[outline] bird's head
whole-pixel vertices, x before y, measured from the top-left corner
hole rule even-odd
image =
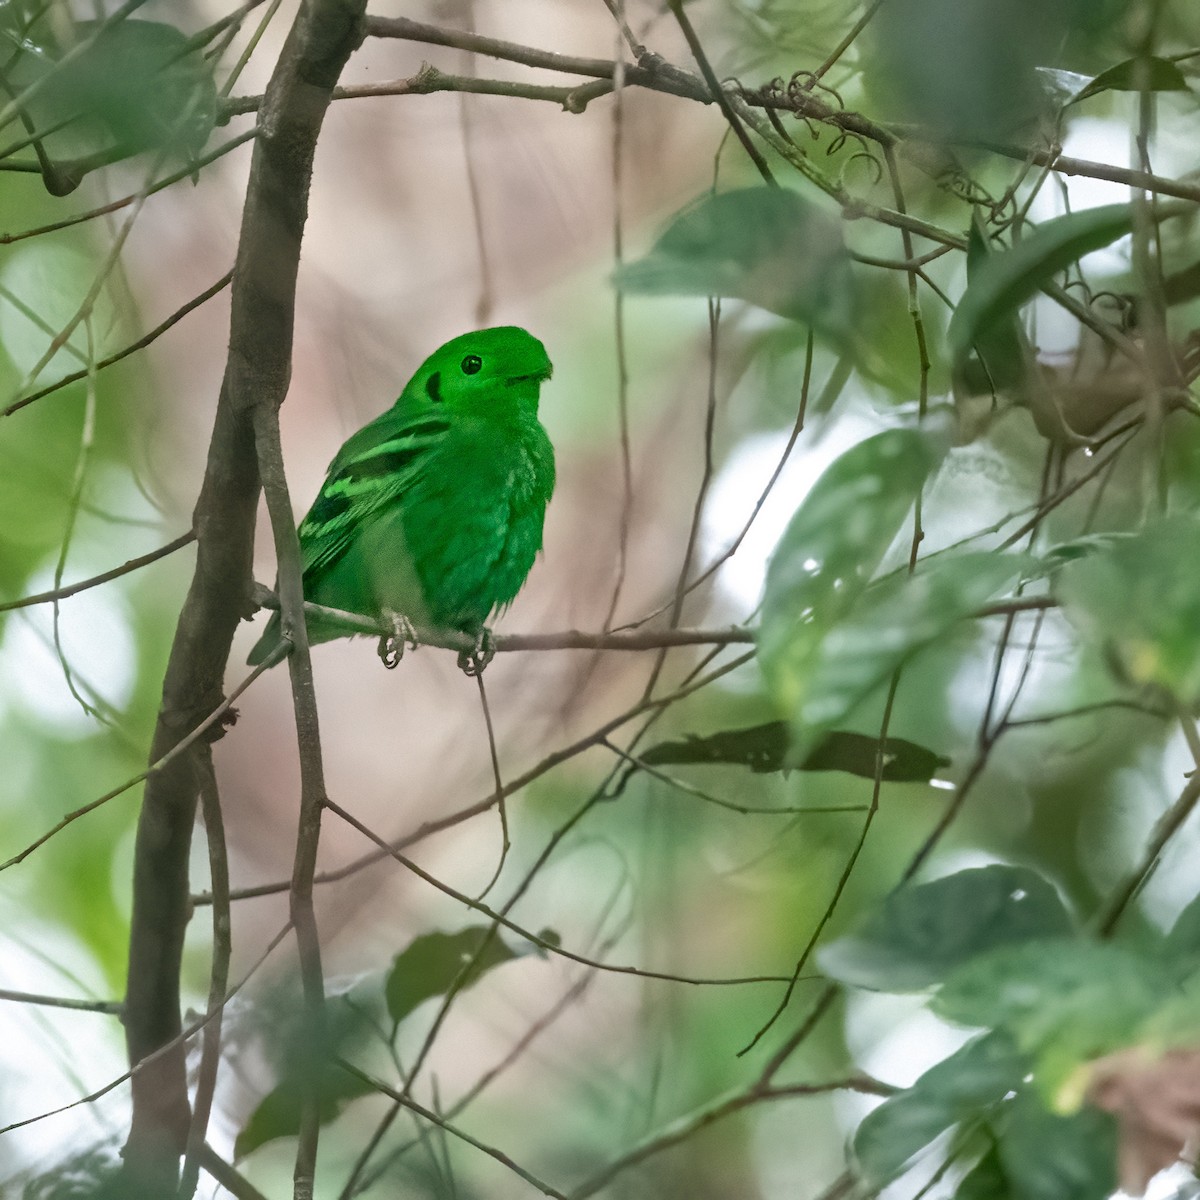
[[[414,376],[408,389],[436,408],[447,408],[485,417],[498,412],[536,409],[540,384],[552,375],[552,365],[542,343],[521,327],[505,326],[479,330],[459,336],[446,343],[427,359]]]

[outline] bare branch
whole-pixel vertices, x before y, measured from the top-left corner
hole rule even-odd
[[[787,982],[788,976],[696,977],[655,971],[631,966],[613,965],[589,958],[566,949],[517,924],[500,912],[452,887],[423,869],[411,859],[394,849],[381,837],[334,801],[328,799],[325,806],[374,843],[389,856],[427,883],[469,908],[480,913],[548,953],[565,958],[597,970],[699,986],[739,986],[751,984]]]
[[[7,989],[0,989],[0,1001],[58,1008],[117,1016],[121,1015],[123,1006],[118,1002],[84,1000],[50,996]]]
[[[218,294],[231,283],[232,275],[231,270],[215,283],[182,306],[147,334],[120,350],[95,363],[93,370],[98,372],[126,358],[149,345],[188,314]],[[86,377],[89,369],[85,368],[69,374],[54,383],[11,403],[0,411],[0,417],[6,417],[44,397]]]
[[[338,1065],[354,1077],[367,1084],[378,1092],[391,1098],[398,1104],[411,1111],[496,1160],[544,1194],[562,1200],[567,1200],[566,1195],[540,1179],[518,1164],[498,1148],[483,1143],[424,1106],[413,1100],[410,1096],[391,1087],[365,1073],[343,1059],[338,1059]]]
[[[197,537],[193,531],[189,531],[156,550],[129,560],[119,566],[79,582],[21,598],[17,600],[0,603],[0,612],[13,610],[45,603],[55,602],[128,574],[169,555],[195,541]]]
[[[709,1126],[737,1112],[757,1104],[846,1090],[886,1097],[896,1090],[862,1073],[844,1078],[824,1083],[772,1086],[758,1082],[745,1089],[730,1092],[646,1139],[595,1174],[579,1187],[570,1192],[568,1200],[584,1200],[602,1190],[618,1175],[636,1164],[692,1137]]]

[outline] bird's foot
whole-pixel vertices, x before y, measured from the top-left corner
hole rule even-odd
[[[458,667],[468,676],[475,677],[480,675],[496,654],[490,629],[484,627],[479,630],[472,651],[460,651],[457,660]]]
[[[413,624],[402,614],[386,610],[384,616],[392,626],[392,633],[380,638],[378,649],[379,656],[385,667],[390,670],[395,668],[403,657],[406,647],[410,646],[415,650],[419,645]]]

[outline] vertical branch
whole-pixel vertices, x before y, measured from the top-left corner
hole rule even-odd
[[[277,407],[261,403],[254,413],[260,470],[279,562],[279,592],[285,632],[294,645],[289,659],[301,778],[300,815],[289,900],[290,914],[296,933],[305,1010],[306,1035],[300,1046],[307,1059],[302,1075],[306,1085],[301,1101],[300,1127],[294,1175],[296,1200],[312,1200],[320,1120],[320,1072],[325,1045],[324,989],[320,947],[313,903],[313,886],[325,793],[322,753],[313,677],[303,610],[302,569],[299,548],[283,466]]]
[[[466,90],[458,93],[460,123],[462,134],[466,176],[478,251],[479,271],[479,291],[474,315],[476,324],[481,327],[487,325],[494,305],[494,286],[484,224],[483,197],[476,167],[476,125],[472,98]],[[465,29],[470,33],[475,33],[474,7],[473,0],[467,0],[463,11]],[[464,77],[474,76],[475,55],[467,49],[464,53]]]
[[[163,699],[151,749],[151,762],[162,758],[221,702],[224,672],[234,631],[248,607],[255,514],[260,482],[254,434],[270,427],[289,382],[296,278],[315,144],[327,104],[345,61],[360,41],[364,0],[309,0],[299,9],[261,106],[232,290],[230,346],[195,522],[198,549],[195,573],[180,618],[164,681]],[[148,779],[135,846],[133,909],[125,1018],[130,1061],[136,1064],[173,1041],[180,1032],[179,973],[189,905],[188,860],[198,789],[197,758],[194,750],[177,757]],[[183,1046],[160,1053],[133,1077],[133,1118],[125,1152],[129,1195],[166,1195],[175,1188],[190,1121]],[[299,608],[299,577],[289,511],[287,537],[280,538],[281,591],[285,615],[294,627]],[[300,847],[316,855],[307,827],[302,827]],[[293,677],[303,672],[308,657],[301,646]],[[287,502],[273,485],[273,512]],[[302,751],[310,730],[300,727]],[[311,808],[301,818],[312,824]]]
[[[719,356],[720,298],[708,297],[709,330],[708,381],[704,436],[704,469],[694,502],[688,536],[670,610],[669,627],[675,629],[679,624],[688,590],[687,580],[692,568],[699,539],[705,504],[714,471],[714,444],[717,398],[717,376]],[[643,692],[644,698],[650,698],[658,681],[669,649],[664,646],[657,654]]]
[[[633,487],[628,402],[629,377],[625,338],[624,293],[619,283],[613,289],[614,348],[617,372],[617,406],[621,462],[622,498],[618,529],[618,556],[616,576],[603,628],[609,629],[615,616],[626,577],[633,502]],[[613,78],[612,171],[613,216],[612,229],[614,276],[619,281],[624,260],[623,197],[626,62],[618,39]],[[624,18],[624,0],[611,0],[610,6],[620,27],[627,31]]]
[[[204,1027],[194,1106],[179,1195],[182,1200],[190,1200],[196,1189],[209,1118],[211,1113],[220,1061],[223,1008],[227,993],[232,950],[231,939],[230,884],[225,835],[219,793],[214,773],[210,746],[205,742],[197,752],[202,811],[208,849],[213,900],[213,945],[208,1010],[213,1016]]]

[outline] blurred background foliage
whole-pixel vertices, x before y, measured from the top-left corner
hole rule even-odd
[[[594,1181],[613,1197],[949,1196],[1097,1200],[1172,1163],[1195,1116],[1196,829],[1190,813],[1200,652],[1195,396],[1200,247],[1188,200],[1130,204],[1127,169],[1142,167],[1196,197],[1200,15],[1188,0],[694,0],[683,8],[717,74],[779,108],[738,107],[780,188],[769,189],[715,107],[633,86],[572,113],[524,97],[446,94],[341,99],[330,108],[318,154],[301,270],[294,375],[282,420],[291,489],[304,510],[341,440],[386,406],[428,349],[478,323],[525,324],[547,343],[556,368],[541,408],[560,460],[543,557],[499,631],[749,624],[764,631],[758,655],[662,710],[635,743],[636,720],[537,778],[508,804],[513,846],[488,902],[499,908],[537,868],[510,915],[537,946],[384,860],[320,886],[318,910],[335,1012],[318,1194],[519,1197],[532,1186],[437,1125],[439,1114],[570,1194]],[[5,144],[0,169],[0,859],[16,855],[60,820],[143,770],[171,637],[190,573],[190,547],[52,606],[11,604],[150,552],[185,533],[202,475],[228,330],[222,289],[135,354],[99,367],[216,283],[233,262],[253,115],[295,6],[148,3],[114,26],[99,5],[0,3]],[[477,693],[446,652],[424,647],[389,675],[360,640],[322,645],[314,655],[330,796],[389,840],[488,797],[493,773]],[[124,985],[136,784],[2,871],[0,989],[115,1003]],[[503,778],[511,779],[640,702],[652,673],[660,697],[748,651],[501,654],[487,672]],[[291,1194],[296,984],[286,942],[230,1003],[210,1145],[268,1197]],[[215,751],[235,889],[287,880],[299,786],[287,678],[278,670],[256,682]],[[16,1001],[4,1003],[0,1124],[16,1124],[101,1087],[125,1068],[115,1016]],[[95,1196],[129,1117],[120,1087],[93,1103],[0,1134],[3,1195]],[[481,0],[373,8],[573,55],[610,58],[621,46],[609,6],[587,0]],[[415,41],[371,37],[351,60],[346,85],[410,78],[430,60],[448,74],[560,83],[562,77]],[[423,869],[473,898],[494,874],[501,840],[494,812],[455,825],[411,849]],[[287,917],[280,889],[235,903],[233,980],[249,973]],[[210,958],[207,855],[198,836],[184,986],[191,1010],[204,1010]],[[671,5],[618,4],[640,43],[689,71],[697,68]],[[335,872],[373,849],[353,828],[327,817],[320,866]],[[559,944],[586,958],[692,979],[757,978],[720,987],[597,970],[555,954]],[[751,1089],[789,1039],[772,1085],[853,1084],[768,1102]],[[417,1058],[420,1117],[384,1118]],[[607,1181],[609,1166],[643,1143],[656,1149]],[[275,576],[264,516],[256,577]],[[977,610],[1021,596],[1029,604],[979,620]],[[1182,1167],[1157,1194],[1192,1194]],[[627,405],[630,459],[622,464],[620,405]],[[236,640],[230,688],[255,630]],[[1155,1112],[1145,1092],[1183,1097]]]

